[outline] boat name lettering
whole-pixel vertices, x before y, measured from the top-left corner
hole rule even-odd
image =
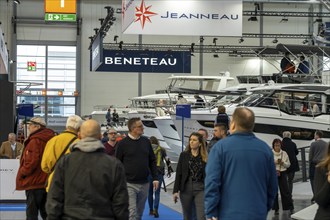
[[[206,13],[182,13],[166,11],[165,15],[161,15],[160,17],[164,19],[197,19],[202,20],[200,19],[219,20],[225,19],[230,20],[238,20],[239,16],[238,14],[224,14]]]
[[[164,58],[160,59],[156,58],[150,58],[132,57],[128,58],[122,57],[105,57],[105,64],[122,65],[148,65],[159,66],[163,65],[168,66],[172,66],[176,65],[177,61],[177,59],[175,58]]]

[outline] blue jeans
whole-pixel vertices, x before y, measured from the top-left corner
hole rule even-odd
[[[153,189],[153,181],[152,177],[149,176],[149,192],[148,197],[149,209],[151,210],[158,209],[160,200],[160,195],[161,185],[162,185],[164,180],[163,175],[159,174],[158,176],[159,186],[158,188],[154,193]],[[153,193],[155,196],[153,199]]]

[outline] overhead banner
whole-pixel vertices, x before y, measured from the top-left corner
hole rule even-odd
[[[103,38],[102,38],[100,33],[98,33],[94,41],[93,42],[90,54],[91,65],[90,69],[91,71],[95,71],[101,64],[102,63],[103,51]]]
[[[140,1],[132,1],[135,5],[135,20],[124,32],[124,34],[162,35],[176,35],[199,36],[242,36],[242,0],[227,0],[207,1],[198,0],[188,1],[166,0],[162,1],[150,0],[144,0]]]
[[[101,65],[95,71],[118,72],[140,72],[163,73],[191,73],[191,53],[188,51],[136,51],[114,50],[103,50],[103,56]]]

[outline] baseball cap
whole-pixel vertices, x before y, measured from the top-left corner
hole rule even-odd
[[[33,117],[33,119],[32,117],[28,123],[28,124],[35,123],[33,124],[38,124],[42,126],[46,126],[46,123],[44,119],[39,117]]]

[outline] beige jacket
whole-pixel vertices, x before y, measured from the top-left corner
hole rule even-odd
[[[18,157],[19,158],[21,154],[23,149],[23,145],[21,143],[17,142],[16,141],[16,146],[15,151],[16,157],[14,158],[13,157],[13,151],[11,145],[12,144],[8,141],[4,142],[3,142],[0,149],[0,157],[2,158],[4,157],[9,159],[15,159]]]

